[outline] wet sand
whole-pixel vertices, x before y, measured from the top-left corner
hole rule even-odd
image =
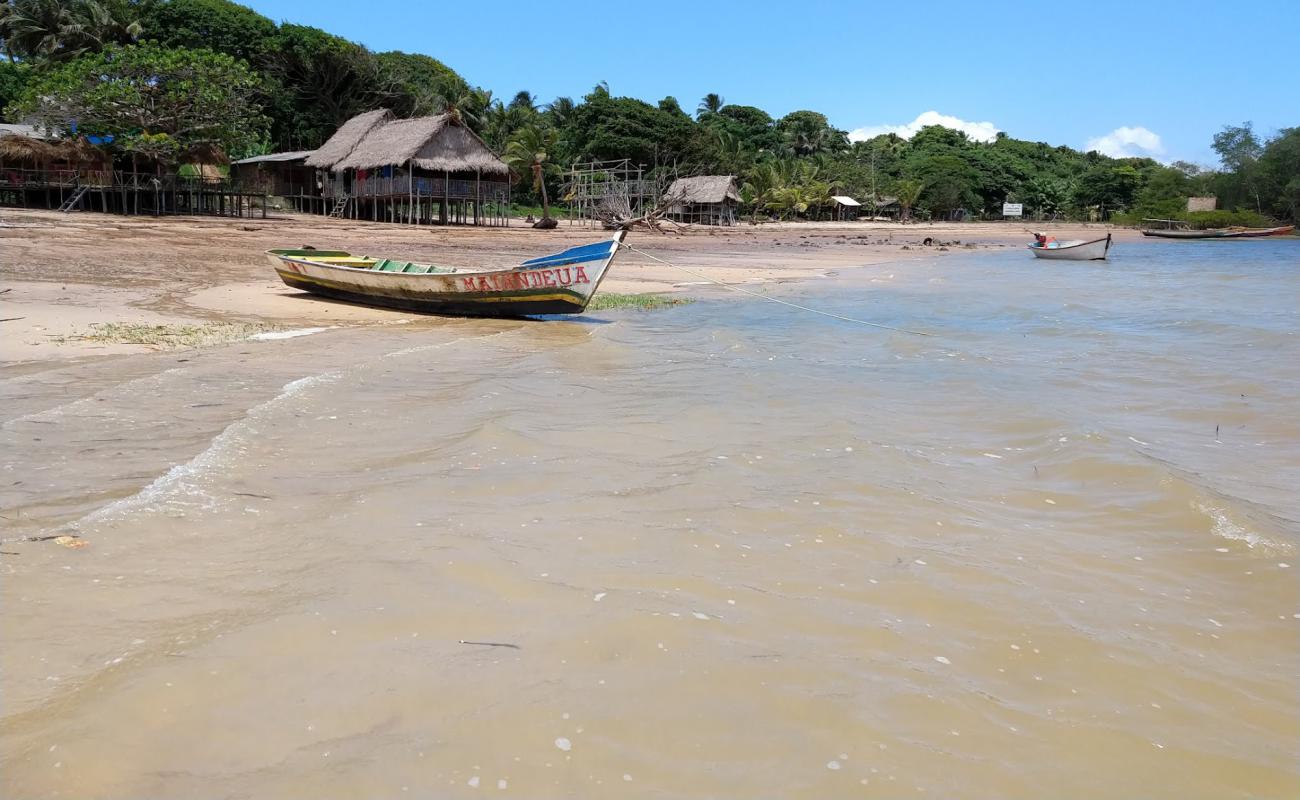
[[[261,254],[268,249],[307,245],[365,253],[383,253],[459,266],[508,264],[608,235],[602,231],[562,224],[557,231],[535,231],[519,223],[510,228],[413,227],[290,215],[264,220],[225,220],[194,218],[144,218],[7,209],[0,211],[0,289],[6,316],[0,347],[0,362],[30,361],[148,351],[148,346],[78,341],[93,323],[186,324],[234,321],[281,327],[384,324],[419,319],[418,315],[320,300],[282,285]],[[1020,223],[916,224],[860,223],[837,223],[740,225],[726,230],[695,226],[673,235],[635,233],[629,243],[667,261],[707,274],[709,280],[748,285],[828,278],[845,269],[889,265],[966,251],[1023,248],[1027,237]],[[712,290],[699,278],[625,250],[602,286],[602,291],[627,293],[670,292],[693,294]],[[1112,233],[1123,242],[1142,240],[1136,231],[1074,225],[1050,226],[1059,236]],[[927,237],[947,244],[921,245]]]

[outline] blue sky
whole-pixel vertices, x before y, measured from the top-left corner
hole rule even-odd
[[[1229,4],[1220,0],[1040,3],[1020,2],[832,2],[659,3],[587,2],[487,3],[315,0],[244,0],[268,17],[321,27],[379,51],[392,49],[424,53],[442,60],[471,82],[506,98],[524,88],[546,101],[563,94],[578,99],[603,79],[614,93],[654,101],[671,94],[690,112],[706,92],[720,93],[728,102],[759,106],[776,117],[803,108],[825,112],[836,127],[867,134],[914,124],[927,111],[947,118],[976,135],[1002,129],[1015,137],[1126,154],[1214,163],[1210,137],[1224,125],[1251,120],[1262,134],[1300,124],[1300,0]]]

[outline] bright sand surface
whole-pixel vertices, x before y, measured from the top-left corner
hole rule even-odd
[[[145,218],[5,209],[0,212],[0,291],[6,320],[0,342],[0,361],[11,362],[148,351],[151,347],[77,339],[97,322],[166,325],[236,322],[282,327],[383,324],[421,318],[414,314],[325,301],[282,285],[262,254],[265,250],[306,245],[460,266],[503,266],[609,235],[599,230],[562,224],[556,231],[536,231],[518,221],[509,228],[413,227],[294,215],[265,219]],[[1021,223],[908,224],[851,222],[747,225],[723,229],[697,225],[679,234],[633,233],[628,243],[676,265],[706,274],[704,279],[625,250],[600,289],[624,293],[713,291],[708,280],[736,284],[767,284],[832,277],[841,270],[863,266],[890,271],[897,263],[967,251],[1024,247],[1028,238]],[[1141,241],[1138,232],[1083,225],[1041,226],[1061,238],[1115,235],[1119,241]],[[926,237],[947,245],[923,246]]]

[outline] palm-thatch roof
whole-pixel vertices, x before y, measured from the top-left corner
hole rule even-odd
[[[8,134],[0,136],[0,160],[22,162],[38,162],[56,160],[60,158],[59,150],[55,146],[41,140],[23,135]]]
[[[723,203],[729,200],[740,202],[734,176],[721,175],[719,176],[700,176],[676,179],[669,187],[664,197],[678,204],[698,204]]]
[[[483,141],[453,115],[442,115],[400,120],[389,120],[371,128],[349,154],[331,166],[334,171],[349,169],[371,169],[410,162],[416,167],[432,171],[465,172],[476,171],[492,175],[507,175],[508,168]]]
[[[374,127],[393,118],[392,112],[386,109],[377,109],[354,116],[345,123],[318,149],[305,162],[307,166],[329,169],[349,155]]]
[[[78,137],[62,140],[53,146],[61,160],[78,163],[96,163],[106,161],[109,157],[107,153],[89,142],[85,137]]]

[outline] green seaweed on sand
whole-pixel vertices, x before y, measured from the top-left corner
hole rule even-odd
[[[257,323],[218,322],[195,324],[151,324],[106,322],[92,324],[89,331],[55,338],[55,343],[68,343],[74,341],[85,341],[106,344],[126,344],[143,345],[166,349],[197,347],[247,339],[258,333],[277,330],[279,326]]]
[[[641,310],[651,310],[693,303],[693,298],[682,296],[649,293],[645,294],[600,293],[593,297],[587,307],[587,311],[595,311],[631,308]]]

